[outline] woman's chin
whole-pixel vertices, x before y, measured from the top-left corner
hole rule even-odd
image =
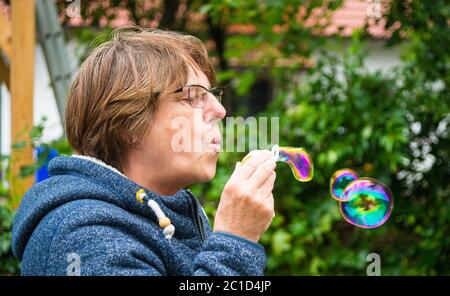
[[[216,171],[215,166],[214,169],[210,169],[205,171],[203,174],[202,179],[204,179],[200,182],[207,182],[211,180],[215,177]]]
[[[214,165],[210,164],[202,168],[201,169],[198,175],[199,182],[207,182],[211,180],[215,177],[216,171],[216,163],[212,164]]]
[[[216,173],[216,168],[217,164],[218,154],[209,154],[205,156],[207,157],[203,157],[196,162],[192,168],[190,172],[190,173],[193,177],[194,175],[197,182],[206,182],[210,181],[215,177]]]

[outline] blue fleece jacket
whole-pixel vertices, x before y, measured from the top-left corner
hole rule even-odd
[[[35,185],[26,193],[18,209],[13,225],[12,249],[16,257],[22,260],[22,275],[263,275],[266,257],[262,246],[238,236],[226,233],[212,232],[207,219],[197,199],[188,190],[182,190],[172,196],[161,196],[145,189],[148,196],[156,202],[175,227],[175,233],[171,241],[167,240],[158,224],[157,217],[149,207],[138,202],[134,194],[142,187],[105,165],[77,157],[60,156],[53,159],[49,165],[50,178]]]

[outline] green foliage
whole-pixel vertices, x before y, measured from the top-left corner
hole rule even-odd
[[[310,183],[299,183],[294,179],[288,166],[279,162],[277,170],[277,179],[274,192],[277,214],[269,230],[261,240],[268,252],[268,273],[279,275],[285,274],[316,275],[365,275],[367,265],[366,258],[369,253],[378,252],[382,259],[382,275],[420,275],[449,274],[448,255],[450,248],[450,232],[447,226],[450,215],[449,186],[449,152],[448,125],[450,121],[449,101],[434,105],[429,104],[436,97],[443,98],[438,89],[424,89],[424,76],[408,77],[410,69],[407,65],[390,73],[370,72],[364,67],[363,46],[356,34],[353,44],[343,58],[327,55],[320,56],[317,68],[310,69],[301,83],[292,83],[280,92],[267,114],[280,117],[280,144],[305,148],[312,154],[315,165],[315,177]],[[351,167],[362,175],[379,179],[392,189],[395,199],[395,208],[390,220],[380,228],[369,230],[357,228],[342,220],[336,203],[328,193],[329,179],[333,172],[343,167]],[[204,198],[206,211],[213,217],[216,203],[225,183],[233,168],[230,164],[241,159],[242,155],[224,153],[220,159],[216,178],[209,184],[197,186],[193,189]],[[424,171],[412,165],[423,158],[410,144],[423,138],[433,131],[435,138],[431,149],[439,158],[431,168]],[[417,134],[411,130],[412,119],[419,120],[420,113],[428,119],[428,124],[422,121],[422,132]],[[441,125],[440,131],[436,133],[436,123]]]
[[[227,50],[226,54],[228,58],[241,58],[241,65],[249,62],[249,55],[257,50],[259,56],[252,57],[250,61],[259,65],[271,66],[269,62],[273,62],[273,58],[280,57],[309,56],[313,50],[324,43],[325,37],[316,34],[328,26],[330,17],[334,11],[341,6],[342,1],[303,1],[295,0],[261,1],[252,0],[248,1],[231,0],[227,1],[213,0],[202,6],[199,11],[207,14],[212,18],[213,22],[222,26],[239,25],[252,25],[250,34],[231,34],[227,39]],[[305,8],[300,11],[299,7]],[[320,8],[321,14],[317,13]]]
[[[269,77],[279,85],[291,79],[291,74],[304,68],[308,57],[316,50],[324,46],[327,38],[322,32],[330,24],[330,18],[334,11],[342,5],[343,1],[305,1],[293,0],[261,1],[253,0],[247,1],[231,0],[227,1],[213,0],[201,6],[199,11],[207,14],[213,24],[223,28],[235,26],[243,31],[248,30],[248,33],[238,33],[226,35],[223,58],[227,61],[221,64],[235,64],[239,67],[219,67],[218,82],[229,83],[235,86],[231,100],[238,101],[243,101],[247,99],[247,95],[258,78]],[[227,104],[227,97],[224,104],[229,112],[246,113],[244,108],[232,108],[233,104]]]
[[[278,164],[274,194],[276,201],[276,216],[269,230],[261,240],[268,253],[268,274],[323,275],[365,275],[367,265],[366,258],[369,253],[377,252],[381,257],[381,271],[383,275],[426,275],[449,274],[450,232],[447,226],[450,215],[450,170],[449,147],[450,103],[446,85],[421,72],[420,63],[407,62],[388,73],[378,71],[370,72],[364,65],[364,45],[357,31],[351,46],[342,58],[324,53],[318,59],[317,67],[309,69],[299,84],[295,78],[285,83],[271,107],[264,115],[280,116],[280,144],[306,148],[312,155],[315,165],[315,177],[310,183],[297,183],[286,165]],[[395,199],[395,207],[391,218],[382,227],[370,230],[357,228],[344,221],[339,214],[337,204],[328,194],[329,179],[333,172],[343,167],[351,167],[362,175],[379,179],[392,189]],[[193,189],[204,198],[207,212],[213,217],[218,196],[233,168],[230,164],[241,159],[242,155],[226,153],[220,159],[216,179],[209,184],[197,186]]]
[[[450,81],[449,71],[450,69],[450,57],[447,50],[450,46],[450,27],[448,21],[450,18],[450,7],[449,2],[445,0],[431,1],[409,0],[401,0],[399,1],[389,1],[390,8],[385,26],[387,28],[394,29],[392,36],[389,40],[389,44],[396,44],[407,38],[409,42],[405,54],[405,58],[410,62],[418,67],[425,76],[435,80],[445,80],[447,85]]]
[[[4,187],[0,183],[0,275],[18,275],[20,272],[20,264],[14,257],[12,253],[11,246],[12,230],[12,223],[14,215],[14,210],[8,202],[7,193]]]

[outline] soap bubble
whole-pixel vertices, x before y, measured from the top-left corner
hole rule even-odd
[[[330,193],[332,197],[340,202],[339,207],[341,215],[347,222],[361,228],[375,228],[380,226],[386,222],[390,215],[393,209],[393,195],[389,188],[379,181],[371,178],[359,178],[357,173],[350,169],[342,169],[334,173],[330,179]]]
[[[338,201],[345,201],[342,194],[344,191],[345,187],[353,181],[357,180],[359,178],[358,174],[354,171],[350,169],[342,169],[337,171],[332,175],[332,176],[330,180],[330,193],[332,197]]]
[[[309,154],[302,148],[284,147],[280,147],[275,145],[271,148],[274,155],[274,160],[283,162],[287,163],[290,167],[294,176],[297,180],[301,182],[305,182],[310,181],[313,177],[314,172],[314,168],[312,160]]]
[[[386,222],[390,215],[393,209],[393,195],[389,188],[379,181],[371,178],[362,178],[352,182],[347,186],[342,194],[341,201],[339,205],[340,211],[344,219],[348,222],[358,227],[365,228],[375,228],[380,226]]]

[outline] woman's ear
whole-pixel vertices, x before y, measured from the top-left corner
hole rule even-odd
[[[131,138],[131,143],[133,147],[137,147],[139,144],[139,139],[137,135],[132,135]]]

